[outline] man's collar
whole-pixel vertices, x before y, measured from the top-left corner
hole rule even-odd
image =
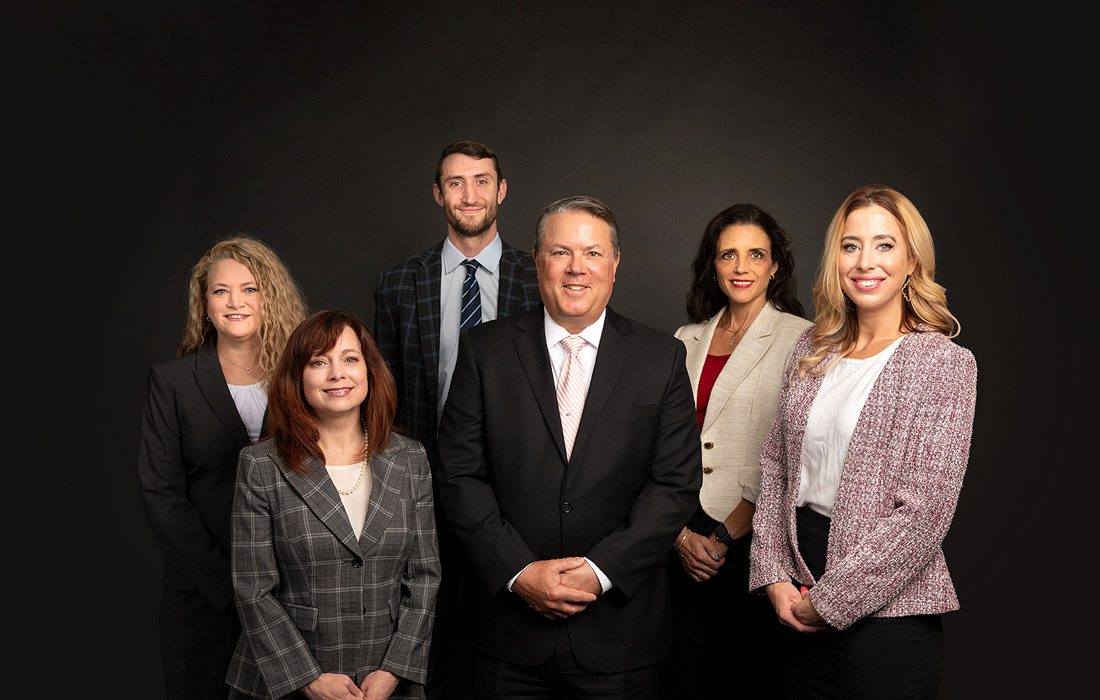
[[[479,264],[492,274],[497,274],[502,251],[502,241],[498,232],[489,244],[484,247],[474,258]],[[441,257],[444,273],[448,274],[460,265],[467,258],[448,238],[444,240],[441,252]]]
[[[544,305],[544,332],[548,348],[553,346],[569,335],[573,335],[553,320]],[[607,311],[606,306],[596,321],[585,328],[578,334],[593,346],[598,348],[605,322]]]

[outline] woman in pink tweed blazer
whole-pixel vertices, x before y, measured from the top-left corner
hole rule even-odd
[[[814,290],[815,325],[803,333],[792,354],[781,393],[779,413],[761,452],[762,484],[754,517],[749,589],[766,592],[786,632],[777,653],[785,660],[784,687],[789,697],[936,697],[943,653],[940,614],[959,608],[941,546],[951,522],[967,465],[976,395],[976,366],[973,354],[951,341],[960,325],[947,308],[945,289],[934,281],[933,239],[924,220],[909,199],[892,188],[870,185],[853,191],[835,214],[829,228]]]

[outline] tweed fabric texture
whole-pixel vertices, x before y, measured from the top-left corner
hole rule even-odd
[[[755,516],[749,587],[753,591],[774,582],[793,580],[814,583],[811,596],[814,607],[831,626],[843,629],[865,616],[886,617],[941,613],[958,609],[959,603],[941,547],[952,520],[968,461],[976,399],[977,367],[973,354],[937,332],[912,332],[903,339],[881,373],[860,414],[843,467],[832,519],[824,574],[816,582],[798,552],[794,503],[799,489],[801,450],[808,414],[823,378],[797,375],[797,360],[810,352],[810,328],[800,337],[788,365],[777,418],[761,451],[762,487]]]

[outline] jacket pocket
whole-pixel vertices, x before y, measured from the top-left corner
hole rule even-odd
[[[606,414],[608,422],[612,424],[625,422],[642,418],[652,418],[657,416],[659,412],[659,408],[658,404],[652,404],[625,409],[622,409],[614,411],[610,411]]]
[[[316,629],[318,617],[318,608],[290,603],[280,603],[290,619],[300,630],[312,632]]]

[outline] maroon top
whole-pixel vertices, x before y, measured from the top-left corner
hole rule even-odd
[[[702,429],[710,394],[714,384],[730,355],[713,355],[708,353],[699,379],[696,399],[697,409],[697,418],[700,429]]]

